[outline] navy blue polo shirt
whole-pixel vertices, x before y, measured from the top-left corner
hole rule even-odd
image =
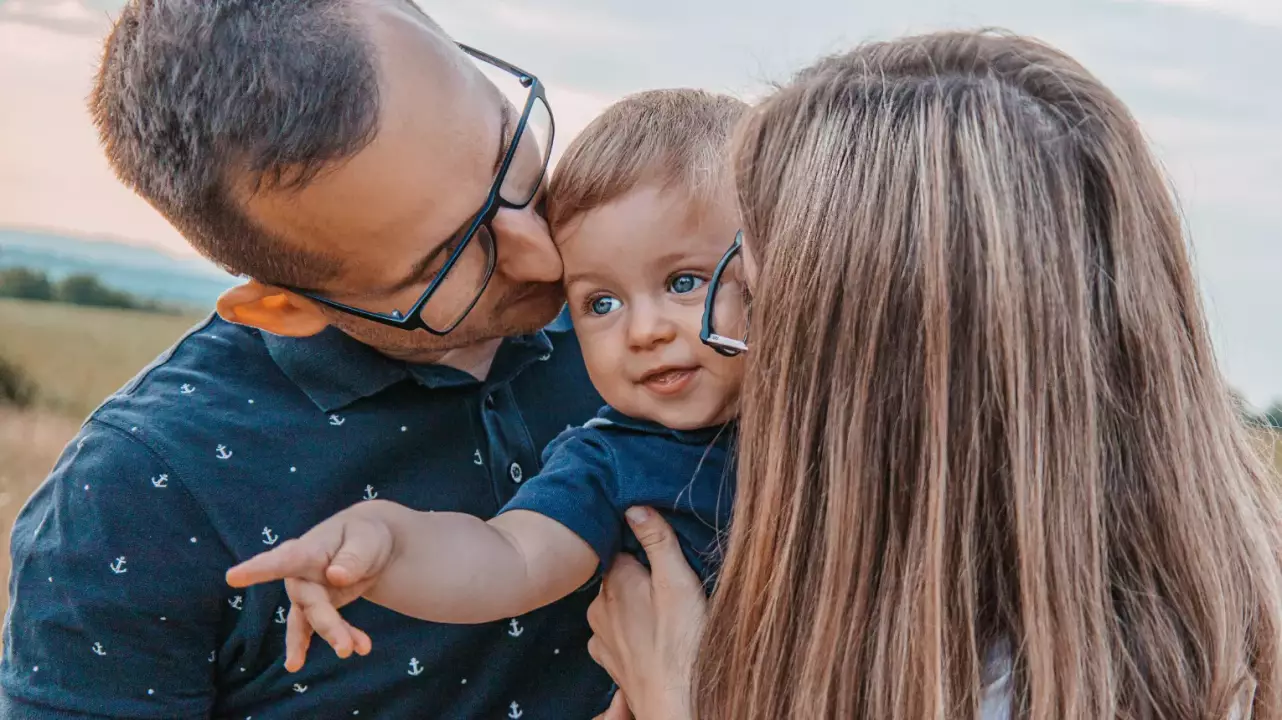
[[[582,424],[600,405],[567,322],[502,344],[486,381],[443,366],[412,366],[392,360],[334,330],[303,340],[276,337],[211,318],[94,412],[16,520],[12,537],[11,598],[0,677],[0,717],[8,719],[113,718],[588,718],[599,712],[609,681],[586,654],[588,592],[525,615],[483,625],[439,625],[408,618],[361,600],[342,613],[374,639],[371,655],[339,661],[324,642],[314,641],[304,669],[293,675],[283,669],[285,620],[289,604],[282,582],[236,591],[225,584],[224,571],[364,499],[383,498],[420,510],[456,511],[491,518],[540,467],[540,450],[568,425]]]
[[[720,564],[719,539],[729,526],[735,479],[729,463],[735,433],[733,424],[691,431],[677,431],[647,420],[630,417],[607,406],[582,427],[568,428],[544,450],[544,471],[524,484],[502,511],[527,510],[549,517],[573,531],[592,547],[600,561],[597,574],[607,569],[618,551],[629,552],[646,561],[639,543],[624,520],[624,512],[631,506],[650,506],[672,525],[686,559],[709,587]]]

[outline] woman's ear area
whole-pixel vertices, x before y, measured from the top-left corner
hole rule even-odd
[[[318,304],[294,292],[251,279],[226,291],[218,299],[216,309],[219,315],[228,322],[253,327],[275,335],[290,337],[308,337],[319,333],[328,327],[330,323]]]

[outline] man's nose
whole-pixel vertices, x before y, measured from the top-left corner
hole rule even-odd
[[[563,272],[562,262],[550,235],[546,220],[534,209],[536,204],[532,203],[523,209],[502,209],[497,212],[492,222],[497,252],[496,270],[515,283],[552,283],[561,281]]]
[[[677,333],[677,323],[653,302],[642,301],[633,303],[629,309],[628,318],[628,339],[631,349],[644,350],[674,341]]]

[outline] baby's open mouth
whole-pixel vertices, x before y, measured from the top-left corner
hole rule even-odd
[[[661,394],[674,394],[684,389],[694,377],[700,368],[696,366],[679,368],[675,367],[663,368],[647,373],[642,377],[641,384],[653,392]]]

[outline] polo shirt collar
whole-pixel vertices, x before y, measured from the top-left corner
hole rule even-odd
[[[610,425],[645,434],[667,436],[684,444],[705,445],[714,442],[723,437],[734,434],[735,423],[691,430],[678,430],[666,427],[656,422],[627,415],[609,406],[605,406],[599,411],[597,416],[586,423],[587,427]]]
[[[268,353],[286,376],[298,387],[324,412],[332,412],[345,407],[360,399],[371,396],[409,377],[406,365],[385,356],[333,327],[329,328],[316,335],[304,338],[283,337],[266,333],[262,334]]]
[[[411,378],[427,388],[458,387],[481,383],[467,373],[449,366],[429,364],[414,365],[390,358],[331,326],[313,337],[293,338],[261,333],[268,353],[286,376],[309,397],[312,402],[324,412],[336,411]],[[496,385],[509,381],[531,363],[549,358],[553,345],[544,331],[535,334],[505,339],[498,351],[485,384]]]

